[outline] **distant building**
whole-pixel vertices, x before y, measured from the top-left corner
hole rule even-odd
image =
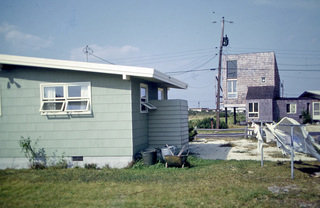
[[[290,117],[302,122],[301,114],[304,109],[311,115],[313,120],[320,120],[320,95],[320,91],[307,91],[297,98],[280,98],[280,78],[276,58],[274,52],[265,52],[261,53],[254,53],[231,55],[223,55],[222,72],[223,106],[224,105],[226,111],[232,107],[235,112],[243,108],[246,112],[246,122],[259,121],[277,121],[284,117]]]

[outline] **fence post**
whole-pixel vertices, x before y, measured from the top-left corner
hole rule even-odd
[[[245,139],[249,138],[248,137],[248,128],[246,124],[245,129]]]
[[[260,133],[262,141],[261,142],[262,142],[260,151],[261,153],[261,166],[263,166],[263,121],[261,121]],[[258,142],[260,143],[260,141]]]
[[[294,133],[293,129],[294,131],[294,127],[295,126],[291,125],[291,179],[294,179],[294,145],[293,141]]]

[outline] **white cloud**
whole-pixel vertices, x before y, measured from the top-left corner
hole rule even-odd
[[[118,59],[119,62],[124,62],[126,57],[128,57],[136,55],[140,52],[139,48],[133,46],[127,45],[119,47],[113,46],[101,46],[94,44],[92,44],[88,47],[93,51],[89,51],[93,53],[92,54],[103,59],[113,62],[114,59]],[[86,59],[86,55],[84,52],[86,47],[84,46],[82,47],[75,48],[70,51],[70,58],[71,60],[80,61],[85,61]],[[101,60],[97,59],[97,58],[90,55],[88,56],[89,62],[101,62]],[[116,64],[120,64],[117,61]],[[124,59],[122,60],[119,59]]]
[[[26,33],[21,32],[18,28],[17,26],[11,25],[7,23],[3,23],[0,27],[0,35],[4,37],[5,41],[12,47],[17,50],[23,51],[24,50],[37,50],[41,49],[46,48],[52,45],[52,41],[49,39],[45,39],[38,36]]]

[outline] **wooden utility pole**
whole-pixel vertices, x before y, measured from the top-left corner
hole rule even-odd
[[[222,52],[223,46],[227,46],[228,44],[228,39],[226,36],[224,39],[224,25],[225,21],[223,16],[222,18],[222,28],[220,44],[219,59],[218,77],[217,98],[216,96],[216,129],[219,129],[220,123],[220,96],[221,78],[221,72],[222,56]],[[232,21],[228,21],[229,23],[233,23]]]

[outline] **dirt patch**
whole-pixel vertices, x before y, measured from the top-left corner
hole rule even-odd
[[[254,139],[228,138],[207,139],[197,140],[193,142],[190,142],[189,149],[190,147],[190,153],[198,156],[205,159],[213,159],[236,160],[261,160],[261,154],[258,148],[258,141]],[[263,144],[263,159],[271,161],[289,161],[291,160],[290,156],[284,156],[281,150],[275,144],[269,143],[271,144]],[[296,152],[295,153],[294,161],[315,161],[316,159],[305,154]]]

